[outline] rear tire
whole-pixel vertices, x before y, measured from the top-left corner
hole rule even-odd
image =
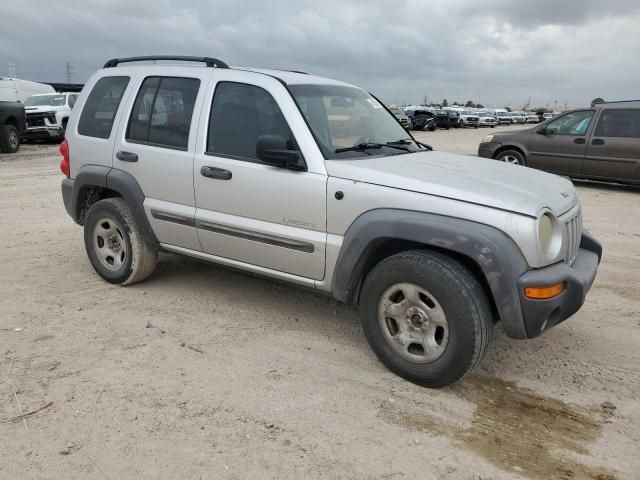
[[[121,198],[111,198],[101,200],[93,204],[87,214],[84,224],[84,238],[85,246],[90,262],[97,273],[105,280],[111,283],[123,285],[133,284],[142,281],[152,274],[157,260],[157,250],[145,240],[140,231],[126,202]]]
[[[463,265],[448,256],[435,252],[415,250],[396,254],[380,262],[367,276],[362,287],[359,306],[363,329],[370,346],[385,366],[398,375],[414,383],[428,387],[443,387],[457,382],[474,369],[484,357],[492,336],[493,326],[492,310],[482,285]]]
[[[20,142],[20,135],[17,128],[12,125],[3,125],[0,130],[0,150],[4,153],[15,153],[19,150]]]

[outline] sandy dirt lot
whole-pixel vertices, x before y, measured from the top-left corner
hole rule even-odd
[[[605,252],[597,280],[581,312],[535,341],[508,340],[499,326],[487,357],[478,372],[454,387],[436,391],[419,388],[391,374],[375,358],[366,343],[354,310],[316,293],[171,255],[161,255],[156,273],[144,283],[129,287],[109,286],[94,273],[84,251],[82,230],[66,214],[60,197],[57,146],[25,145],[19,154],[0,157],[0,479],[329,479],[565,479],[640,479],[640,189],[584,183],[578,185],[587,226],[604,244]],[[418,136],[440,150],[474,155],[479,139],[494,129],[426,132]]]

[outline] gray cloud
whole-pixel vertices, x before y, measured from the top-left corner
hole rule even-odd
[[[598,95],[609,99],[636,97],[640,61],[635,51],[640,39],[637,27],[640,16],[636,1],[600,2],[589,0],[578,2],[541,0],[534,2],[515,2],[508,0],[461,0],[457,2],[408,0],[404,2],[377,0],[367,2],[331,0],[317,1],[274,0],[269,2],[192,0],[85,0],[81,3],[65,0],[45,4],[37,0],[22,0],[5,7],[0,38],[0,72],[4,73],[6,63],[15,63],[20,77],[34,80],[65,81],[65,61],[74,65],[72,81],[84,81],[110,57],[161,53],[217,56],[231,64],[295,69],[349,81],[370,90],[387,102],[418,102],[426,93],[430,99],[473,100],[492,105],[523,104],[530,95],[536,106],[568,101],[570,105],[583,105]]]

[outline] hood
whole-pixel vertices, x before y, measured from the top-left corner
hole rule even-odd
[[[542,209],[548,207],[557,217],[566,212],[577,202],[577,194],[571,182],[559,176],[526,167],[512,165],[494,160],[471,156],[450,154],[442,152],[428,151],[384,157],[381,156],[355,160],[330,160],[325,162],[330,176],[422,193],[487,206],[530,216],[537,217]]]

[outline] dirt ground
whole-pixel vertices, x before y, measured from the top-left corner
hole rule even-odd
[[[172,255],[161,255],[156,273],[147,282],[126,288],[108,285],[94,273],[84,251],[82,231],[65,213],[60,194],[57,146],[25,144],[19,154],[0,157],[0,479],[329,479],[565,479],[640,479],[640,189],[585,183],[578,184],[586,225],[604,244],[605,252],[597,280],[581,312],[533,341],[510,340],[498,327],[488,355],[478,372],[452,388],[428,391],[388,373],[368,348],[354,310],[316,293]],[[418,136],[439,149],[474,155],[479,139],[494,129],[426,132]]]

